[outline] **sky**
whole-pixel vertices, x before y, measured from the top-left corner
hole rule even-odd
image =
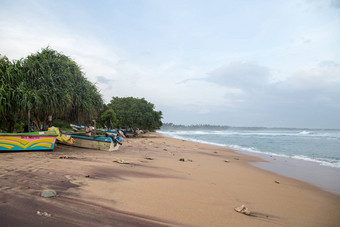
[[[83,0],[0,0],[0,54],[11,59],[24,58],[48,46],[68,56],[80,65],[87,78],[97,86],[107,104],[114,97],[143,97],[163,113],[163,122],[188,125],[195,124],[207,124],[237,126],[291,127],[306,128],[340,128],[340,0],[288,0],[282,1],[254,0],[106,0],[87,1]]]

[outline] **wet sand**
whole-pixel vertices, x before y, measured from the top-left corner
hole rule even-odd
[[[0,214],[1,226],[338,226],[340,222],[340,196],[322,190],[306,183],[269,172],[252,166],[247,162],[262,161],[256,157],[239,154],[225,148],[217,147],[164,137],[156,133],[152,133],[140,138],[127,139],[119,151],[113,152],[97,151],[60,145],[52,152],[26,152],[0,153]],[[243,204],[252,211],[249,216],[235,212],[234,208]],[[39,195],[46,189],[56,190],[58,196],[51,198],[44,198]],[[37,215],[37,211],[49,213],[50,217]],[[124,164],[116,163],[122,160]]]

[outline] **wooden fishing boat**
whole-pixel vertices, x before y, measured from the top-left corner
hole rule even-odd
[[[20,133],[0,133],[0,151],[22,151],[43,150],[53,150],[57,135],[58,134],[54,131],[42,131],[42,132]]]
[[[90,136],[78,134],[70,134],[70,135],[74,140],[73,144],[71,146],[94,149],[99,150],[109,151],[113,151],[118,150],[121,143],[113,138],[109,136],[108,137],[100,136]]]
[[[136,135],[136,133],[134,131],[130,130],[123,130],[125,129],[122,130],[125,136],[129,138],[130,137],[135,137]]]

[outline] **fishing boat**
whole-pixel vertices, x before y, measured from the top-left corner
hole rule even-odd
[[[23,151],[44,150],[42,151],[49,150],[53,150],[57,135],[58,134],[54,131],[40,131],[42,132],[19,133],[0,133],[0,151]]]
[[[73,130],[74,132],[78,132],[78,131],[83,129],[84,131],[86,127],[84,126],[74,125],[76,124],[70,124],[70,126]]]
[[[107,130],[105,131],[104,131],[108,137],[109,136],[123,137],[125,138],[125,137],[124,133],[120,130]]]
[[[109,151],[113,151],[118,150],[120,145],[121,145],[121,139],[117,137],[117,138],[109,136],[91,136],[79,134],[70,134],[70,135],[74,140],[72,146],[94,149],[99,150]]]
[[[136,135],[136,133],[132,130],[122,129],[123,134],[124,132],[125,137],[129,138],[130,137],[135,137]]]
[[[57,134],[56,140],[57,144],[58,142],[60,143],[72,145],[74,143],[74,139],[69,135],[66,135],[61,132],[59,128],[53,126],[53,127],[48,128],[48,131],[55,131]]]

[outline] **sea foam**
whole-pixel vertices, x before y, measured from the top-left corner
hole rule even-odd
[[[317,163],[323,166],[327,166],[335,168],[340,168],[340,130],[271,130],[265,129],[267,130],[225,130],[221,131],[205,130],[167,131],[158,131],[165,136],[196,142],[230,148],[242,152],[255,153],[265,155],[289,158]]]

